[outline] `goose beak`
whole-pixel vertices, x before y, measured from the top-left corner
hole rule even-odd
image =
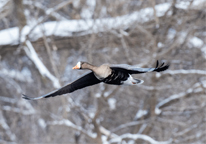
[[[77,65],[76,66],[71,69],[80,69]]]

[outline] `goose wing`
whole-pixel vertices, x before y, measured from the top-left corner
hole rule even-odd
[[[159,62],[157,60],[156,67],[154,68],[141,68],[137,67],[124,64],[121,65],[111,66],[112,69],[121,70],[119,71],[124,71],[130,74],[138,74],[143,73],[150,72],[154,71],[159,72],[167,70],[169,68],[169,64],[165,65],[164,62],[159,66]]]
[[[61,88],[49,93],[42,96],[36,97],[37,98],[32,98],[26,95],[22,94],[24,99],[31,100],[37,100],[37,99],[53,97],[64,94],[69,93],[71,93],[75,91],[76,90],[89,86],[97,84],[101,82],[101,81],[97,79],[93,72],[91,72],[87,74],[75,81],[71,83],[66,85]]]

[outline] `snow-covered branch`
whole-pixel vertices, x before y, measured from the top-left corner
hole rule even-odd
[[[25,69],[20,72],[16,70],[8,70],[4,68],[0,70],[0,75],[2,75],[10,77],[10,78],[18,80],[18,81],[27,82],[29,83],[33,81],[31,77],[30,72],[29,73],[27,69]]]
[[[117,135],[114,133],[113,133],[102,126],[99,127],[101,128],[99,128],[101,133],[108,137],[109,137],[113,138],[119,136]]]
[[[137,21],[141,22],[150,20],[153,11],[152,8],[147,8],[140,11],[130,14],[113,18],[96,19],[96,20],[91,19],[81,20],[70,20],[60,21],[46,22],[42,24],[45,28],[45,36],[49,36],[53,35],[62,37],[65,36],[77,36],[77,32],[79,36],[83,35],[86,35],[92,33],[96,33],[100,32],[109,31],[112,29],[126,28],[130,25]],[[0,31],[0,37],[4,40],[0,41],[0,45],[14,45],[18,44],[19,37],[18,34],[18,27],[13,27],[15,28],[11,28]],[[41,29],[39,24],[39,26],[36,26],[32,33],[30,35],[32,41],[34,41],[42,37]],[[31,32],[32,29],[33,28],[27,25],[22,30],[21,42],[23,42],[26,40],[26,36]],[[159,16],[161,16],[164,14],[164,10],[169,8],[170,5],[171,4],[168,3],[159,5],[155,6],[158,7],[159,11]],[[160,7],[164,8],[160,10]]]
[[[26,47],[25,45],[24,49],[27,55],[33,62],[40,73],[44,78],[45,76],[50,79],[53,83],[53,85],[55,88],[59,88],[60,86],[59,80],[49,72],[49,71],[43,63],[39,58],[35,50],[30,41],[26,41]]]
[[[135,122],[136,121],[145,116],[149,114],[149,112],[150,111],[146,110],[139,109],[134,118]]]
[[[206,133],[206,131],[202,132],[200,132],[189,136],[185,137],[181,140],[174,140],[175,143],[187,143],[188,141],[192,142],[191,141],[198,140],[202,137],[205,137]],[[195,143],[195,142],[194,141],[194,143]],[[196,141],[196,143],[197,143],[197,142]]]
[[[4,18],[5,17],[12,12],[13,5],[13,1],[11,0],[3,0],[5,1],[0,1],[0,19]]]
[[[1,101],[13,104],[16,103],[16,100],[12,98],[9,98],[4,96],[0,96],[0,101]]]
[[[161,90],[171,88],[171,86],[170,85],[164,86],[157,86],[159,87],[155,86],[157,87],[151,86],[141,85],[137,86],[140,87],[140,88],[148,91]],[[158,76],[159,76],[159,75],[158,74]]]
[[[119,131],[119,130],[127,127],[132,126],[143,124],[149,122],[147,120],[144,120],[140,121],[134,121],[123,124],[120,125],[112,130],[110,131],[114,132]]]
[[[114,95],[119,89],[119,87],[116,87],[115,89],[109,92],[104,92],[103,97],[106,101],[107,100],[113,96],[114,96]]]
[[[201,49],[204,59],[206,59],[206,45],[204,45]]]
[[[15,142],[7,141],[0,139],[0,143],[3,144],[18,144]]]
[[[127,133],[125,134],[124,134],[118,137],[114,138],[109,141],[111,143],[121,143],[122,140],[126,139],[130,139],[134,140],[141,139],[148,142],[152,144],[168,144],[172,143],[172,139],[167,141],[157,141],[150,137],[146,135],[140,134],[133,134]]]
[[[173,75],[180,74],[184,75],[191,74],[199,75],[206,76],[206,70],[197,70],[193,69],[189,70],[185,70],[181,69],[183,70],[168,70],[162,73],[162,75],[167,75],[165,74]]]
[[[187,97],[188,95],[198,93],[205,92],[205,90],[204,90],[206,87],[206,81],[202,81],[201,83],[199,82],[193,85],[193,87],[188,89],[184,92],[183,92],[176,94],[173,95],[161,101],[156,105],[155,112],[158,116],[161,112],[160,108],[162,108],[174,102],[175,101],[180,99],[184,97]]]
[[[48,14],[46,15],[50,15],[63,8],[68,5],[72,3],[72,0],[66,0],[68,1],[64,1],[55,6],[54,8],[48,9],[46,13]]]
[[[12,133],[9,126],[6,122],[3,116],[1,110],[0,113],[0,123],[1,127],[5,130],[7,135],[10,139],[11,141],[15,141],[16,139],[16,135]]]
[[[25,5],[29,5],[34,6],[39,9],[40,9],[45,12],[46,15],[49,15],[53,17],[57,20],[66,20],[66,18],[62,16],[58,13],[56,11],[52,11],[55,9],[51,8],[46,8],[45,5],[44,7],[42,3],[35,1],[26,1],[24,0],[23,3]]]
[[[58,120],[50,122],[47,124],[52,125],[62,125],[67,126],[74,129],[79,131],[89,137],[93,139],[97,138],[96,137],[96,134],[89,131],[84,130],[82,127],[76,125],[70,121],[65,119],[61,119],[63,120],[56,121]]]
[[[0,97],[0,101],[1,101],[12,104],[12,105],[12,106],[7,105],[3,105],[2,108],[2,110],[15,112],[16,113],[20,113],[24,115],[30,115],[35,113],[35,110],[30,103],[24,100],[20,99],[21,100],[15,100],[17,99],[1,96]],[[14,107],[13,105],[16,104],[20,107]],[[22,109],[25,108],[27,109]]]
[[[175,136],[183,136],[188,133],[192,130],[198,127],[198,124],[196,124],[192,125],[192,126],[185,129],[184,130],[177,133],[174,133]]]
[[[157,120],[163,123],[175,124],[176,125],[182,126],[186,126],[186,123],[184,122],[171,120],[169,119],[165,119],[160,117],[159,116]]]
[[[24,115],[30,115],[35,113],[35,111],[31,110],[23,110],[20,108],[8,106],[4,105],[6,106],[2,106],[2,110],[15,112],[16,113],[20,113]]]
[[[97,33],[101,32],[110,31],[113,29],[123,29],[127,28],[133,24],[138,22],[140,23],[144,23],[153,20],[153,8],[149,7],[126,15],[120,16],[113,18],[94,19],[76,20],[69,20],[46,22],[42,24],[45,28],[45,36],[49,36],[53,35],[61,37],[66,36],[78,36],[85,35],[93,33]],[[14,27],[12,28],[11,28],[0,31],[0,36],[1,38],[0,45],[15,45],[19,43],[18,27]],[[23,28],[22,31],[21,42],[23,42],[28,38],[26,38],[28,34],[29,34],[32,41],[34,41],[42,37],[40,22],[39,25],[34,27],[28,25]],[[171,7],[171,3],[163,3],[155,6],[156,12],[156,16],[159,17],[163,16],[167,10]],[[48,12],[48,15],[54,11],[55,11],[60,8],[66,4],[70,3],[70,1],[66,1],[65,3],[61,4],[51,12]],[[204,0],[199,0],[198,2],[194,3],[194,6],[204,2]],[[189,6],[186,2],[185,5],[187,7]]]

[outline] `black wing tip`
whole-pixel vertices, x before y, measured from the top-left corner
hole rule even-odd
[[[34,99],[24,94],[22,94],[22,98],[28,100],[34,100]]]
[[[157,59],[156,66],[155,68],[158,68],[159,62]]]
[[[171,64],[163,65],[166,63],[163,62],[158,68],[158,63],[159,63],[157,59],[157,64],[155,70],[153,71],[159,72],[164,71],[168,69],[169,69],[170,65]]]
[[[37,97],[33,98],[28,96],[24,94],[22,94],[22,98],[28,100],[36,100],[44,98],[44,96]]]

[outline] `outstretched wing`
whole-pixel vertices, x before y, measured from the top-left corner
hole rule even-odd
[[[31,100],[35,100],[39,99],[44,98],[54,97],[60,95],[73,92],[76,90],[89,86],[97,84],[101,82],[101,81],[97,79],[93,72],[92,72],[88,74],[86,74],[86,75],[71,83],[59,89],[45,95],[34,98],[32,98],[26,95],[22,94],[24,99]]]
[[[155,68],[138,68],[134,66],[124,65],[117,67],[114,66],[110,68],[114,69],[127,72],[127,73],[132,74],[136,74],[150,72],[154,71],[159,72],[167,70],[169,68],[169,64],[165,65],[164,64],[163,62],[159,67],[159,63],[158,60]]]

